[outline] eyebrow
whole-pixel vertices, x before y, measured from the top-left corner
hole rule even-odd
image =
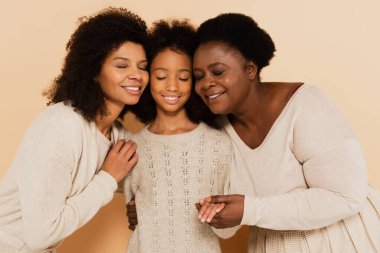
[[[164,71],[168,71],[168,69],[166,69],[168,68],[158,67],[152,70],[153,71],[161,70]],[[188,69],[181,69],[177,71],[182,72],[187,72],[191,73],[192,71]]]
[[[213,63],[207,66],[207,68],[211,68],[216,66],[219,65],[223,65],[223,66],[227,65],[221,62],[216,62],[214,63]],[[197,68],[193,68],[193,71],[199,71],[202,69]]]
[[[119,60],[130,61],[130,59],[129,58],[121,57],[114,57],[113,60]],[[147,62],[147,60],[145,59],[143,60],[139,61],[141,62]]]

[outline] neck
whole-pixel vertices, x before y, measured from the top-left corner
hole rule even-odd
[[[109,139],[111,138],[111,126],[113,122],[117,119],[123,108],[121,108],[117,106],[113,106],[106,103],[106,115],[102,115],[98,113],[95,119],[95,123],[97,128],[99,129],[101,133]]]
[[[180,111],[172,114],[164,113],[157,110],[157,115],[153,122],[149,125],[148,129],[152,132],[156,134],[166,135],[177,134],[188,132],[192,130],[198,126],[198,124],[191,121],[188,117],[185,110]]]
[[[227,115],[230,120],[231,124],[238,123],[246,126],[251,124],[254,125],[258,124],[261,120],[262,110],[265,106],[264,98],[266,93],[265,84],[259,82],[255,82],[252,86],[252,88],[236,107],[237,108]]]

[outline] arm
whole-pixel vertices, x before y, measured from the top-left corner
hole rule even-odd
[[[77,125],[78,121],[67,117],[39,118],[27,132],[15,162],[18,169],[19,190],[22,214],[23,230],[23,238],[29,248],[37,250],[48,248],[71,234],[90,220],[96,214],[99,209],[110,201],[117,186],[115,178],[110,173],[117,177],[122,177],[122,173],[115,171],[116,167],[100,170],[82,191],[70,195],[73,186],[72,181],[76,170],[86,168],[79,168],[79,159],[88,159],[82,156],[82,135]],[[114,154],[109,164],[115,165],[115,158],[120,156]]]
[[[305,180],[308,185],[308,189],[299,189],[286,193],[258,198],[258,197],[236,195],[218,196],[212,199],[213,203],[225,202],[226,206],[216,217],[212,222],[216,227],[228,227],[238,224],[252,225],[275,230],[303,230],[316,229],[327,226],[357,213],[362,207],[367,195],[367,178],[364,160],[360,148],[349,127],[336,107],[327,97],[320,93],[317,89],[313,88],[311,95],[305,98],[294,118],[292,151],[295,157],[302,165]]]
[[[294,191],[278,195],[259,198],[254,198],[250,196],[245,196],[242,224],[255,225],[266,228],[281,230],[303,230],[316,229],[330,225],[340,220],[354,215],[361,209],[366,198],[368,189],[365,163],[360,147],[347,123],[338,109],[329,98],[313,87],[310,96],[306,97],[304,103],[298,105],[300,109],[294,119],[292,150],[296,159],[301,163],[308,189],[298,189]]]

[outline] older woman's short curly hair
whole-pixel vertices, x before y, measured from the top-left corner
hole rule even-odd
[[[254,62],[258,68],[258,74],[260,73],[261,69],[268,65],[274,55],[275,49],[274,43],[268,33],[259,27],[255,21],[251,17],[238,13],[227,13],[216,16],[215,18],[209,19],[202,23],[198,29],[197,34],[197,46],[213,41],[217,41],[225,43],[239,51],[246,59]]]
[[[105,95],[96,80],[99,73],[106,58],[111,51],[116,49],[122,44],[127,41],[140,44],[145,48],[148,40],[147,29],[146,23],[137,15],[125,9],[109,7],[103,10],[94,16],[85,17],[79,18],[80,24],[71,37],[66,47],[67,53],[61,74],[56,78],[51,87],[43,93],[49,100],[48,104],[62,102],[69,103],[89,121],[93,121],[98,113],[102,115],[106,115],[105,100]],[[124,109],[120,116],[121,117],[126,113]]]
[[[167,49],[186,55],[192,60],[195,49],[195,37],[196,31],[193,25],[187,20],[160,20],[155,22],[149,32],[149,38],[148,55],[149,63],[151,63],[159,53]],[[215,121],[217,116],[213,114],[196,93],[195,88],[194,78],[193,78],[190,98],[185,105],[186,112],[189,119],[195,123],[202,121],[215,128],[219,128]],[[150,91],[150,86],[149,83],[136,106],[127,106],[137,117],[140,121],[146,124],[152,122],[156,117],[157,113],[156,106]]]

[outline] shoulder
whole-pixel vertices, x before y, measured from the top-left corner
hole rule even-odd
[[[30,132],[35,133],[43,132],[47,135],[48,134],[54,137],[64,135],[66,139],[72,136],[78,137],[75,134],[82,130],[84,125],[90,124],[77,112],[69,105],[65,105],[63,102],[52,105],[49,106],[37,116],[29,127],[26,133]]]
[[[223,128],[218,130],[218,129],[213,128],[204,123],[200,123],[202,124],[203,135],[205,139],[205,141],[211,144],[212,144],[217,148],[221,150],[224,149],[228,152],[232,149],[232,143],[230,138],[226,131]]]

